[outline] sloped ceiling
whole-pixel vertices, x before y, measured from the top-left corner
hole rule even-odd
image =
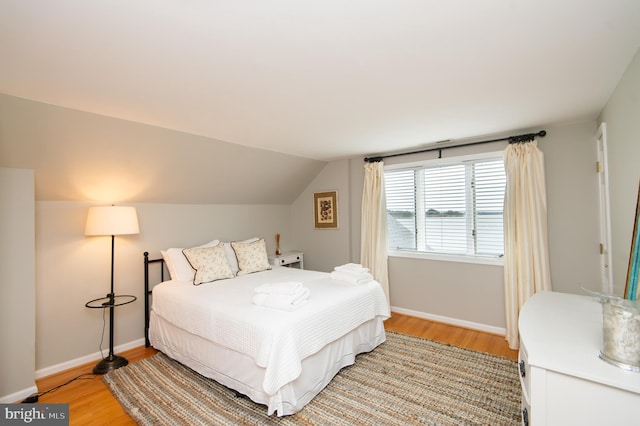
[[[203,136],[216,143],[222,141],[317,160],[329,160],[419,147],[438,140],[456,139],[597,117],[640,45],[640,2],[636,0],[585,1],[581,0],[420,0],[410,1],[333,0],[313,1],[286,0],[264,1],[166,0],[63,0],[50,1],[0,0],[0,93]]]
[[[25,168],[35,170],[35,196],[38,201],[86,201],[104,204],[130,202],[184,204],[291,204],[324,166],[324,162],[226,142],[157,127],[0,94],[0,167]]]

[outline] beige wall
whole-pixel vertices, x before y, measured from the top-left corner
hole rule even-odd
[[[552,284],[553,290],[566,293],[585,294],[582,287],[595,291],[601,290],[599,262],[599,213],[598,178],[595,165],[597,160],[596,139],[597,126],[594,121],[562,126],[546,127],[549,133],[540,143],[540,149],[545,153],[545,167],[547,183],[549,251]]]
[[[347,159],[328,163],[316,177],[298,197],[291,206],[293,245],[304,252],[305,268],[329,272],[337,265],[348,262],[350,258],[352,240],[350,234],[353,227],[351,212],[351,204],[355,195],[351,193],[352,189],[349,185],[350,163]],[[337,190],[338,216],[338,229],[315,229],[314,222],[313,197],[314,192],[332,191]],[[359,228],[359,222],[355,225]]]
[[[83,235],[88,203],[38,201],[36,205],[36,255],[37,284],[36,288],[37,336],[36,367],[41,375],[82,361],[88,362],[94,359],[98,351],[103,325],[103,311],[84,307],[87,301],[105,296],[109,292],[110,278],[110,237],[87,237]],[[138,301],[115,309],[115,346],[136,342],[140,346],[143,335],[144,318],[143,285],[143,252],[148,251],[152,257],[159,257],[159,250],[174,247],[190,247],[215,239],[223,241],[240,240],[256,236],[265,238],[269,253],[275,252],[275,233],[282,233],[284,250],[291,249],[290,208],[286,205],[201,205],[128,203],[137,208],[141,234],[115,237],[115,294],[129,294],[138,297]],[[108,327],[102,348],[108,349]]]
[[[640,49],[623,76],[612,96],[601,114],[600,121],[607,123],[611,215],[613,277],[615,294],[622,296],[624,292],[629,258],[640,175]]]
[[[0,209],[1,213],[0,228],[0,271],[2,271],[2,282],[0,286],[0,373],[0,402],[9,403],[18,401],[37,391],[34,374],[36,337],[35,286],[35,236],[34,213],[34,177],[33,170],[0,168]]]

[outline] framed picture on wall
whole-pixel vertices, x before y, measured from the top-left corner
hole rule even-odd
[[[327,191],[325,192],[318,192],[314,193],[314,220],[316,229],[338,229],[337,191]]]

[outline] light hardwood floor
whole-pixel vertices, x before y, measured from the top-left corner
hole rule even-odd
[[[486,333],[436,322],[429,321],[411,316],[396,313],[392,313],[392,317],[385,321],[385,329],[391,331],[407,334],[470,349],[508,358],[516,361],[518,357],[518,350],[510,350],[504,336]]]
[[[96,376],[89,374],[87,379],[77,380],[55,391],[40,397],[39,403],[68,403],[70,408],[70,425],[136,425],[133,421],[124,411],[103,383],[100,376]],[[518,352],[509,349],[504,337],[429,321],[405,315],[393,313],[391,318],[384,323],[387,330],[416,336],[509,358],[516,361]],[[82,374],[90,373],[95,363],[91,363],[62,372],[37,380],[37,385],[40,393],[62,384]],[[118,354],[124,356],[132,363],[153,355],[157,352],[151,348],[140,347]]]

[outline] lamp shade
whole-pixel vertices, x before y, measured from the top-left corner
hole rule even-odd
[[[126,235],[139,233],[139,228],[136,210],[134,207],[117,206],[99,206],[95,207],[90,207],[88,213],[85,230],[85,236],[91,236]]]

